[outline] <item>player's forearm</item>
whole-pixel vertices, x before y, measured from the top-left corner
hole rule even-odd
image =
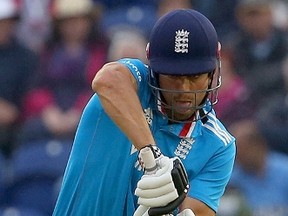
[[[132,106],[128,106],[130,100],[134,98],[136,99],[131,93],[127,94],[127,98],[124,93],[118,92],[122,95],[117,98],[109,97],[109,94],[100,96],[103,106],[106,112],[110,117],[127,136],[132,142],[137,149],[140,149],[148,144],[152,144],[155,143],[142,111],[142,109],[137,106],[137,100],[131,101]]]
[[[133,77],[130,73],[126,67],[119,65],[114,63],[104,66],[97,74],[93,81],[92,87],[94,91],[98,94],[101,101],[103,107],[106,112],[110,117],[127,136],[135,146],[138,150],[146,145],[155,143],[149,127],[147,123],[138,97],[136,91],[137,86]]]
[[[180,211],[184,210],[185,209],[192,209],[195,215],[198,216],[215,216],[215,212],[205,204],[202,202],[196,199],[190,198],[191,197],[186,197],[186,199],[185,199],[180,207]]]

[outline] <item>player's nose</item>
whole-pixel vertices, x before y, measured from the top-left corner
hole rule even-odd
[[[184,90],[188,91],[190,88],[191,83],[190,83],[188,79],[185,76],[181,77],[183,76],[175,78],[174,83],[173,81],[176,90],[181,90],[184,91],[182,90],[186,91]]]

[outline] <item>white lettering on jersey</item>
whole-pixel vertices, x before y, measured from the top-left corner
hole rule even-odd
[[[137,77],[138,77],[138,81],[141,82],[142,81],[142,77],[140,72],[137,66],[136,66],[132,63],[130,62],[132,61],[126,60],[123,62],[125,63],[133,68],[136,73]]]

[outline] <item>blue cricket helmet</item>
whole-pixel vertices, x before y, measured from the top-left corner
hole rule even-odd
[[[179,9],[168,13],[159,19],[152,30],[149,41],[148,53],[148,57],[150,61],[150,66],[154,73],[157,73],[169,75],[192,75],[211,72],[217,67],[218,51],[218,37],[215,29],[211,22],[203,14],[191,9]]]

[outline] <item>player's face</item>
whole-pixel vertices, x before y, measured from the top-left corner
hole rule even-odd
[[[163,97],[167,105],[168,109],[166,108],[167,115],[171,117],[176,120],[181,121],[186,120],[192,117],[195,112],[196,108],[200,105],[207,93],[205,90],[207,90],[210,80],[209,73],[199,75],[191,76],[179,76],[163,75],[159,75],[159,84],[161,89],[165,89],[165,91],[161,91]]]

